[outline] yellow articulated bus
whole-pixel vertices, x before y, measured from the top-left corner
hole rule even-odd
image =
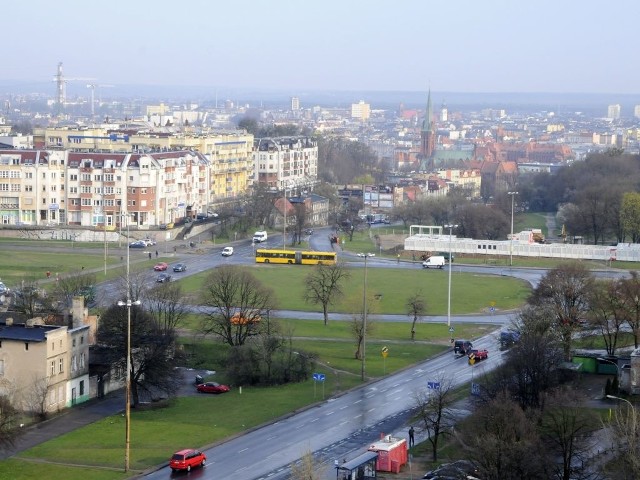
[[[337,260],[337,254],[334,252],[308,251],[287,250],[279,249],[256,249],[256,263],[278,263],[291,264],[314,265],[320,264],[324,265],[335,264]]]

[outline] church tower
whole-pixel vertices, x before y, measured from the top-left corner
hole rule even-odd
[[[429,88],[426,114],[423,123],[421,133],[421,145],[420,154],[424,160],[423,163],[430,171],[433,167],[433,159],[432,159],[435,148],[435,128],[433,120],[433,111],[432,107],[430,90]]]

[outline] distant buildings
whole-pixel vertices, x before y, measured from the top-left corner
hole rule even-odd
[[[311,187],[318,181],[318,142],[310,137],[284,137],[282,138],[262,138],[254,140],[253,161],[255,168],[255,176],[254,181],[275,190],[282,191],[297,188],[303,190]]]
[[[615,104],[613,105],[609,105],[607,109],[607,118],[613,120],[619,120],[621,115],[621,108],[620,104]]]
[[[351,118],[358,120],[362,122],[365,122],[369,120],[371,115],[371,109],[370,105],[361,100],[356,104],[351,104]]]

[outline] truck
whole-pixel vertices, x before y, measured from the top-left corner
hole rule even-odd
[[[261,243],[267,240],[268,236],[266,231],[256,231],[253,236],[253,242],[256,243]]]
[[[430,256],[422,263],[422,267],[425,268],[436,268],[443,269],[446,263],[445,257],[443,256]]]
[[[468,361],[469,365],[473,365],[477,362],[484,360],[488,358],[488,350],[484,349],[471,349],[467,356],[468,356]]]

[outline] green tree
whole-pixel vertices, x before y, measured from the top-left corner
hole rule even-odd
[[[630,236],[633,243],[637,243],[640,238],[640,193],[634,192],[627,192],[623,194],[621,211],[620,214],[624,234],[623,241],[628,236]]]

